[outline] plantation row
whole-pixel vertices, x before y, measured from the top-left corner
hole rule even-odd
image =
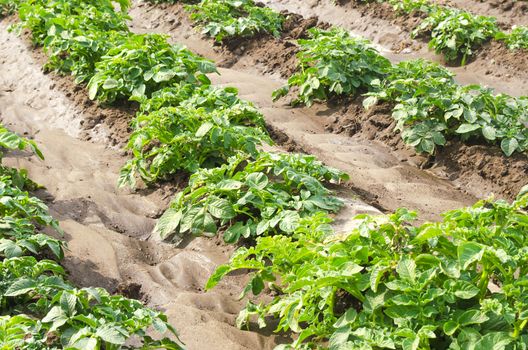
[[[100,288],[76,288],[67,282],[65,270],[58,264],[64,255],[64,242],[39,232],[46,226],[61,234],[58,222],[51,217],[45,204],[37,198],[29,195],[27,191],[37,189],[38,185],[29,180],[25,172],[0,165],[1,216],[0,221],[0,325],[0,348],[5,349],[99,349],[126,349],[132,340],[139,341],[139,349],[181,349],[180,344],[167,338],[160,340],[154,340],[145,334],[148,328],[153,326],[161,335],[169,331],[177,338],[176,332],[168,323],[165,315],[145,307],[138,301],[111,294]],[[42,159],[42,155],[35,144],[0,127],[0,145],[2,149],[19,150],[30,149]]]
[[[478,85],[462,86],[456,84],[453,74],[439,65],[423,60],[404,61],[394,66],[369,45],[369,41],[355,38],[339,27],[328,30],[312,29],[308,40],[300,40],[299,64],[297,70],[288,80],[288,86],[275,92],[274,99],[286,95],[293,86],[298,96],[292,103],[310,106],[313,102],[368,92],[364,105],[367,109],[379,101],[389,102],[393,107],[393,117],[397,123],[396,130],[401,132],[403,140],[418,151],[433,154],[437,146],[444,146],[448,138],[459,138],[464,141],[475,139],[499,145],[507,157],[516,152],[525,152],[528,148],[528,97],[514,98],[504,94],[494,95],[492,90]],[[185,7],[191,12],[191,18],[204,28],[203,32],[219,41],[227,37],[252,36],[262,31],[276,35],[281,31],[282,18],[270,9],[257,6],[251,1],[204,0],[197,4]],[[431,13],[445,9],[422,1],[392,2],[398,10],[410,12],[420,9]]]
[[[465,65],[467,61],[482,44],[492,39],[503,41],[510,50],[528,49],[528,27],[520,26],[513,26],[509,32],[504,32],[500,30],[495,17],[477,15],[459,9],[438,5],[426,0],[387,0],[397,12],[409,14],[415,12],[423,13],[427,16],[412,33],[413,38],[424,35],[430,36],[429,47],[439,54],[443,54],[448,61],[455,61],[461,58],[461,64]]]
[[[219,267],[206,286],[211,288],[230,271],[244,269],[255,271],[243,294],[273,290],[276,296],[267,304],[249,304],[238,319],[240,327],[256,316],[259,326],[264,326],[268,315],[280,319],[277,331],[290,330],[299,335],[294,343],[281,348],[391,349],[525,349],[528,342],[528,313],[525,287],[527,275],[526,232],[528,225],[528,195],[522,193],[514,204],[488,201],[446,214],[444,221],[415,227],[410,225],[417,215],[405,210],[381,217],[359,216],[357,228],[349,235],[332,233],[330,213],[338,211],[343,204],[324,185],[348,179],[342,172],[325,166],[312,156],[259,152],[261,144],[272,143],[266,132],[262,115],[253,105],[238,98],[236,88],[214,88],[205,74],[217,72],[213,64],[182,47],[168,44],[166,36],[132,34],[126,26],[128,2],[120,1],[121,12],[115,11],[110,0],[29,0],[19,7],[21,26],[30,29],[35,43],[43,46],[49,56],[48,68],[73,75],[78,83],[86,83],[90,97],[106,103],[132,98],[140,104],[128,147],[134,155],[121,172],[119,185],[134,185],[137,175],[148,184],[182,171],[192,173],[188,186],[176,196],[154,229],[163,237],[177,243],[187,234],[212,236],[220,232],[229,244],[244,238],[251,248],[239,248],[229,265]],[[387,80],[379,78],[390,72],[371,70],[378,75],[349,84],[360,91],[367,86],[382,86]],[[321,35],[326,41],[343,34],[338,30],[324,32],[313,30],[312,35]],[[382,58],[374,51],[361,46],[360,54],[367,52],[383,67]],[[439,67],[423,63],[424,69],[434,70]],[[348,45],[348,36],[338,40]]]

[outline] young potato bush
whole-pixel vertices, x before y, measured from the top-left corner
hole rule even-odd
[[[505,33],[503,32],[497,33],[496,38],[505,42],[509,49],[513,50],[517,50],[522,49],[528,50],[528,27],[524,26],[516,26],[514,25],[509,33]]]
[[[415,213],[402,209],[390,215],[379,216],[361,215],[356,218],[358,227],[348,234],[334,234],[328,226],[330,219],[320,215],[305,218],[291,236],[278,235],[258,238],[256,246],[239,248],[229,264],[220,266],[208,281],[207,289],[213,288],[226,274],[240,269],[252,271],[250,280],[242,295],[249,293],[258,294],[268,285],[277,294],[270,302],[248,303],[236,322],[242,327],[255,317],[263,328],[272,316],[278,319],[277,331],[291,331],[299,335],[291,345],[281,345],[279,349],[418,349],[489,349],[502,350],[525,349],[528,342],[528,291],[525,286],[528,276],[528,211],[528,193],[511,203],[490,200],[480,201],[472,207],[445,212],[443,221],[412,226],[417,217]]]
[[[191,19],[196,22],[203,28],[202,33],[212,37],[218,42],[222,42],[224,38],[243,37],[250,37],[260,33],[268,33],[276,37],[280,36],[284,19],[282,15],[266,7],[257,6],[252,0],[203,0],[195,5],[190,5],[186,7],[191,13]]]
[[[147,115],[143,114],[138,115],[135,122],[138,126],[131,136],[128,147],[133,150],[134,158],[127,163],[121,171],[120,186],[127,184],[134,186],[134,175],[137,171],[144,181],[148,183],[158,180],[176,172],[182,170],[192,173],[197,171],[201,168],[208,168],[220,165],[226,162],[229,157],[240,153],[257,154],[257,147],[263,143],[272,143],[266,132],[262,129],[252,126],[246,126],[241,124],[262,117],[254,108],[239,108],[217,109],[210,111],[204,108],[186,107],[163,107],[158,110]]]
[[[96,64],[96,71],[88,84],[90,98],[106,102],[112,102],[119,98],[150,96],[153,92],[180,82],[194,83],[195,85],[211,83],[205,74],[217,72],[215,65],[212,62],[194,54],[183,46],[177,45],[172,45],[167,42],[167,36],[158,34],[131,34],[126,41],[110,49],[106,55]]]
[[[297,97],[292,104],[303,104],[310,106],[317,100],[325,100],[342,96],[349,96],[364,91],[370,90],[372,83],[381,79],[386,75],[390,67],[390,62],[379,54],[375,49],[369,46],[369,42],[363,39],[355,38],[343,29],[335,28],[327,31],[316,28],[309,30],[310,38],[298,41],[301,48],[298,54],[299,66],[296,73],[289,78],[287,86],[274,92],[274,99],[284,96],[294,87],[298,88]]]
[[[349,178],[345,174],[335,169],[324,166],[312,156],[267,153],[262,151],[254,158],[244,155],[239,155],[229,159],[227,164],[211,169],[201,169],[191,176],[188,187],[174,198],[170,207],[158,221],[155,231],[163,238],[178,242],[187,234],[214,236],[219,231],[223,231],[224,240],[228,243],[235,243],[240,239],[272,234],[293,232],[298,225],[301,218],[311,213],[320,211],[337,212],[343,205],[341,201],[331,195],[331,191],[324,187],[322,181],[339,181]]]
[[[515,98],[502,94],[494,95],[492,90],[475,85],[463,86],[456,84],[451,73],[440,65],[421,60],[404,61],[394,66],[390,74],[385,81],[379,83],[378,90],[367,94],[369,96],[364,102],[366,109],[380,100],[396,103],[392,115],[397,122],[396,129],[402,133],[403,140],[418,151],[433,154],[437,146],[445,146],[446,138],[455,137],[467,140],[471,138],[485,140],[486,142],[499,144],[504,153],[509,156],[515,152],[525,152],[528,148],[528,130],[526,126],[528,115],[526,98]]]
[[[448,61],[454,61],[461,58],[461,64],[465,65],[467,59],[471,57],[476,47],[493,38],[499,30],[494,17],[476,16],[470,13],[456,9],[441,7],[436,7],[428,16],[413,32],[414,36],[427,32],[432,36],[428,46],[434,49],[436,53],[442,53]]]

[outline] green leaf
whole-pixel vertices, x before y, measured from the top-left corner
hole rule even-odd
[[[252,173],[246,176],[246,183],[249,187],[254,188],[260,190],[262,190],[268,185],[269,181],[268,177],[263,173],[258,172],[260,173]]]
[[[507,333],[503,332],[493,332],[485,335],[475,344],[474,350],[505,350],[507,345],[508,345],[514,341]]]
[[[463,269],[467,269],[470,264],[476,261],[480,261],[486,249],[481,245],[477,243],[473,242],[465,242],[458,246],[457,250],[459,263]]]
[[[396,268],[396,271],[402,279],[407,280],[413,283],[416,281],[416,264],[414,260],[410,258],[406,257],[403,257],[398,264]]]
[[[459,326],[457,322],[451,321],[447,321],[443,326],[443,330],[446,335],[451,336],[455,333]]]
[[[204,289],[209,290],[215,287],[225,275],[232,271],[231,267],[228,265],[220,265],[215,271],[209,278]]]
[[[455,296],[462,299],[470,299],[478,295],[480,291],[477,287],[470,283],[465,281],[460,280],[455,283],[454,287],[455,291],[454,292]]]
[[[162,239],[166,239],[175,232],[179,225],[183,215],[182,211],[171,207],[167,209],[157,222],[154,228],[153,233],[158,234]]]
[[[208,210],[211,215],[219,219],[228,220],[234,218],[236,214],[231,203],[224,199],[220,198],[216,198],[208,203]]]
[[[297,212],[293,211],[287,211],[282,214],[282,217],[279,226],[280,229],[285,232],[293,232],[299,226],[300,218],[299,214]]]
[[[508,156],[511,156],[519,146],[517,139],[513,138],[509,138],[511,139],[503,139],[501,142],[501,148],[504,153]]]
[[[350,308],[332,325],[336,328],[340,328],[348,325],[353,323],[357,317],[357,313],[355,309],[351,308]]]
[[[61,296],[60,301],[60,305],[62,309],[66,315],[71,316],[75,313],[75,309],[77,301],[77,297],[73,294],[66,291],[64,291]]]
[[[19,279],[18,279],[9,286],[6,291],[4,295],[10,297],[18,296],[21,295],[25,294],[30,291],[37,287],[35,280],[28,278],[21,278]]]
[[[103,341],[114,344],[121,345],[125,343],[126,339],[120,332],[117,327],[116,327],[112,325],[103,325],[102,327],[98,328],[95,334],[95,335],[103,340]]]
[[[224,233],[224,241],[227,243],[231,244],[235,243],[239,240],[241,236],[246,236],[249,229],[249,228],[244,225],[244,223],[240,222],[236,222],[233,226],[229,227]]]
[[[214,125],[212,123],[208,122],[204,122],[199,128],[196,132],[195,136],[200,138],[204,136],[211,130]]]
[[[496,130],[494,127],[490,126],[486,126],[482,128],[482,133],[485,138],[489,140],[495,140],[496,138]]]
[[[480,129],[480,125],[476,124],[461,124],[457,129],[455,132],[461,134],[469,133],[470,132]]]
[[[104,82],[103,86],[103,89],[108,90],[117,88],[119,86],[119,82],[116,80],[111,78],[107,78]]]

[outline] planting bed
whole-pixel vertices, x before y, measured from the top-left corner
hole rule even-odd
[[[394,101],[381,101],[365,109],[366,87],[360,86],[357,92],[293,106],[300,89],[292,85],[290,91],[274,102],[271,95],[299,70],[300,40],[309,39],[313,29],[327,30],[337,26],[370,40],[389,66],[408,60],[426,59],[437,63],[456,75],[453,84],[487,86],[523,104],[528,93],[528,49],[510,50],[502,41],[492,40],[477,48],[465,65],[447,61],[427,47],[428,38],[410,36],[425,14],[397,14],[389,3],[321,0],[263,0],[259,7],[280,11],[285,18],[281,30],[273,35],[264,33],[215,41],[202,33],[181,1],[132,1],[122,32],[121,47],[98,58],[106,65],[96,63],[97,76],[78,84],[73,76],[44,69],[51,54],[35,43],[38,26],[15,13],[0,19],[0,125],[35,142],[45,158],[24,150],[5,150],[1,165],[27,170],[30,179],[43,186],[28,192],[43,201],[65,234],[37,225],[36,229],[68,243],[61,264],[66,269],[66,278],[75,288],[102,287],[114,296],[123,295],[163,314],[178,334],[152,323],[142,327],[150,337],[172,339],[148,347],[142,329],[133,337],[122,329],[106,330],[118,321],[104,318],[102,329],[77,333],[83,342],[60,338],[68,325],[84,323],[86,329],[96,327],[79,317],[44,333],[46,348],[103,349],[309,349],[389,348],[396,349],[448,349],[448,340],[460,349],[522,349],[528,342],[525,287],[528,222],[527,196],[518,195],[528,183],[528,151],[496,140],[478,138],[449,134],[428,153],[409,145],[395,129]],[[432,1],[496,18],[501,28],[528,24],[525,1]],[[143,65],[155,67],[163,61],[169,64],[138,88],[118,90],[120,77]],[[151,62],[133,61],[135,52],[125,47],[151,33],[168,35],[152,39]],[[27,314],[46,325],[50,316],[16,304],[0,305],[0,316]],[[162,70],[177,67],[180,59],[164,42],[188,47],[186,66],[176,74]],[[20,344],[2,339],[5,319],[0,318],[0,345],[27,350],[36,336],[21,337]],[[491,196],[500,201],[477,204],[478,209],[454,212],[443,219],[440,214],[472,205]],[[230,90],[214,90],[213,106],[208,108],[210,86],[214,88],[236,87],[239,101]],[[168,87],[162,105],[146,97]],[[79,303],[61,300],[58,308],[81,308]],[[292,152],[315,156],[322,164],[311,158],[289,157]],[[2,288],[0,301],[14,302]],[[528,129],[528,98],[523,116]],[[0,262],[7,261],[7,253],[0,248]],[[363,224],[354,216],[368,213]],[[48,259],[49,252],[29,255]],[[399,207],[419,212],[418,218]],[[30,0],[28,6],[49,2]],[[127,59],[114,59],[127,51]],[[397,212],[389,217],[372,217]]]

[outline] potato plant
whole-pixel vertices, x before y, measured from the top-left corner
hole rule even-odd
[[[229,159],[227,164],[211,169],[201,169],[191,176],[188,187],[174,198],[170,207],[159,220],[154,231],[163,238],[178,242],[187,234],[212,236],[221,230],[226,243],[235,243],[242,238],[251,238],[278,233],[291,233],[296,229],[301,218],[311,213],[320,211],[337,212],[343,204],[340,200],[332,196],[330,191],[323,185],[322,181],[332,181],[336,182],[347,179],[347,175],[335,169],[324,166],[312,156],[280,154],[261,152],[253,159],[249,156],[240,155]]]
[[[349,33],[342,29],[336,28],[327,31],[316,28],[309,30],[310,38],[299,40],[300,50],[298,54],[299,62],[297,71],[288,80],[288,85],[274,92],[273,98],[277,99],[287,94],[295,86],[297,95],[293,105],[302,104],[310,106],[315,102],[343,96],[348,96],[369,90],[373,81],[381,79],[386,75],[390,66],[390,62],[379,54],[366,40],[352,37]]]
[[[513,26],[509,33],[500,32],[496,34],[496,39],[504,41],[509,49],[513,50],[517,50],[521,49],[528,50],[528,27],[524,26]]]
[[[225,38],[250,37],[260,33],[267,33],[276,37],[280,36],[284,19],[282,15],[269,8],[256,5],[253,0],[201,0],[199,3],[185,7],[191,12],[191,19],[197,23],[202,29],[202,33],[212,37],[218,42],[222,42]]]
[[[425,33],[430,33],[431,39],[428,45],[434,49],[436,53],[442,53],[448,61],[454,61],[460,58],[463,66],[474,52],[475,48],[479,47],[483,43],[492,39],[499,30],[494,17],[477,16],[465,11],[443,7],[436,7],[428,16],[413,32],[413,37]]]
[[[401,132],[403,140],[418,151],[433,154],[437,146],[445,145],[446,139],[455,137],[463,140],[478,139],[498,144],[508,157],[515,152],[525,152],[528,148],[528,130],[525,125],[528,120],[527,108],[527,98],[515,98],[502,94],[494,95],[492,91],[477,85],[463,86],[456,84],[451,73],[440,65],[421,60],[415,61],[404,61],[394,66],[391,73],[384,82],[379,82],[377,91],[366,94],[370,96],[363,102],[367,109],[379,100],[389,101],[395,103],[392,115],[396,122],[396,130]]]
[[[226,162],[228,158],[238,153],[257,154],[257,146],[267,143],[272,143],[266,132],[253,126],[246,126],[241,123],[261,117],[255,109],[240,109],[234,108],[209,111],[203,108],[187,107],[163,107],[158,110],[147,115],[143,114],[138,115],[135,121],[139,126],[130,137],[128,148],[132,149],[134,158],[125,165],[121,172],[120,185],[127,183],[134,185],[134,173],[139,173],[144,181],[148,183],[155,181],[182,170],[192,173],[202,168],[208,168],[220,165]]]
[[[129,98],[133,96],[150,96],[153,92],[180,82],[192,83],[197,85],[211,83],[205,74],[217,72],[215,65],[210,61],[194,54],[183,46],[169,44],[166,36],[158,34],[131,34],[126,41],[111,48],[96,65],[95,73],[88,83],[89,97],[105,102],[112,102],[119,98]]]
[[[417,217],[414,212],[401,209],[390,215],[377,216],[361,215],[357,217],[357,228],[346,234],[334,234],[328,224],[330,220],[325,214],[305,218],[292,235],[279,235],[258,238],[256,246],[239,248],[229,264],[220,266],[211,277],[206,287],[211,290],[227,273],[238,270],[251,271],[251,279],[241,295],[259,294],[268,286],[276,295],[270,302],[249,303],[236,321],[241,327],[256,319],[261,328],[268,324],[270,315],[278,319],[277,331],[289,331],[299,334],[291,345],[279,345],[279,349],[442,349],[524,349],[528,341],[528,303],[526,285],[528,274],[527,264],[528,194],[524,194],[511,204],[504,201],[483,200],[470,207],[446,212],[442,221],[412,226]]]

